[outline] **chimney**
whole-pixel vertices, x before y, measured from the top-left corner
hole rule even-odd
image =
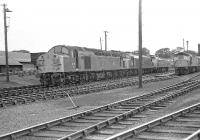
[[[200,56],[200,44],[198,44],[198,56]]]

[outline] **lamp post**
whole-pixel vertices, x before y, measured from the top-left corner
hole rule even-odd
[[[3,8],[4,18],[4,29],[5,43],[5,50],[6,64],[6,78],[8,83],[9,81],[9,72],[8,57],[8,50],[7,35],[7,28],[8,28],[6,20],[7,16],[6,18],[6,12],[13,12],[11,11],[7,8],[6,9],[6,4],[3,4]]]

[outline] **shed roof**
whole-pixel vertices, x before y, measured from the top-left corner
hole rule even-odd
[[[8,55],[9,59],[14,59],[19,62],[31,62],[31,57],[30,53],[16,52],[8,52]],[[0,56],[5,57],[5,51],[0,51]]]
[[[17,61],[17,60],[10,58],[8,60],[8,65],[23,65]],[[5,57],[4,56],[0,56],[0,65],[6,65]]]

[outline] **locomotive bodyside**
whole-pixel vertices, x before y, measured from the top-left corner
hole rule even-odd
[[[91,57],[91,70],[95,71],[102,70],[110,70],[119,69],[123,67],[121,66],[120,65],[120,59],[118,57],[104,56],[97,56],[95,55]]]

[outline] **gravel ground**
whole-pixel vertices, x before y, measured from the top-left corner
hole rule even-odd
[[[28,127],[56,119],[74,114],[83,111],[90,109],[113,102],[143,94],[145,94],[153,90],[167,86],[188,78],[190,77],[188,76],[181,77],[165,81],[156,82],[152,83],[144,84],[142,89],[139,89],[138,86],[124,88],[107,91],[84,95],[73,97],[74,102],[81,107],[74,109],[69,99],[65,98],[56,100],[52,100],[41,102],[32,103],[27,105],[21,105],[9,107],[4,109],[0,108],[0,135]],[[177,110],[189,105],[199,102],[200,96],[196,91],[189,95],[185,95],[189,97],[180,97],[175,104],[163,109],[157,116],[161,116],[173,111]]]

